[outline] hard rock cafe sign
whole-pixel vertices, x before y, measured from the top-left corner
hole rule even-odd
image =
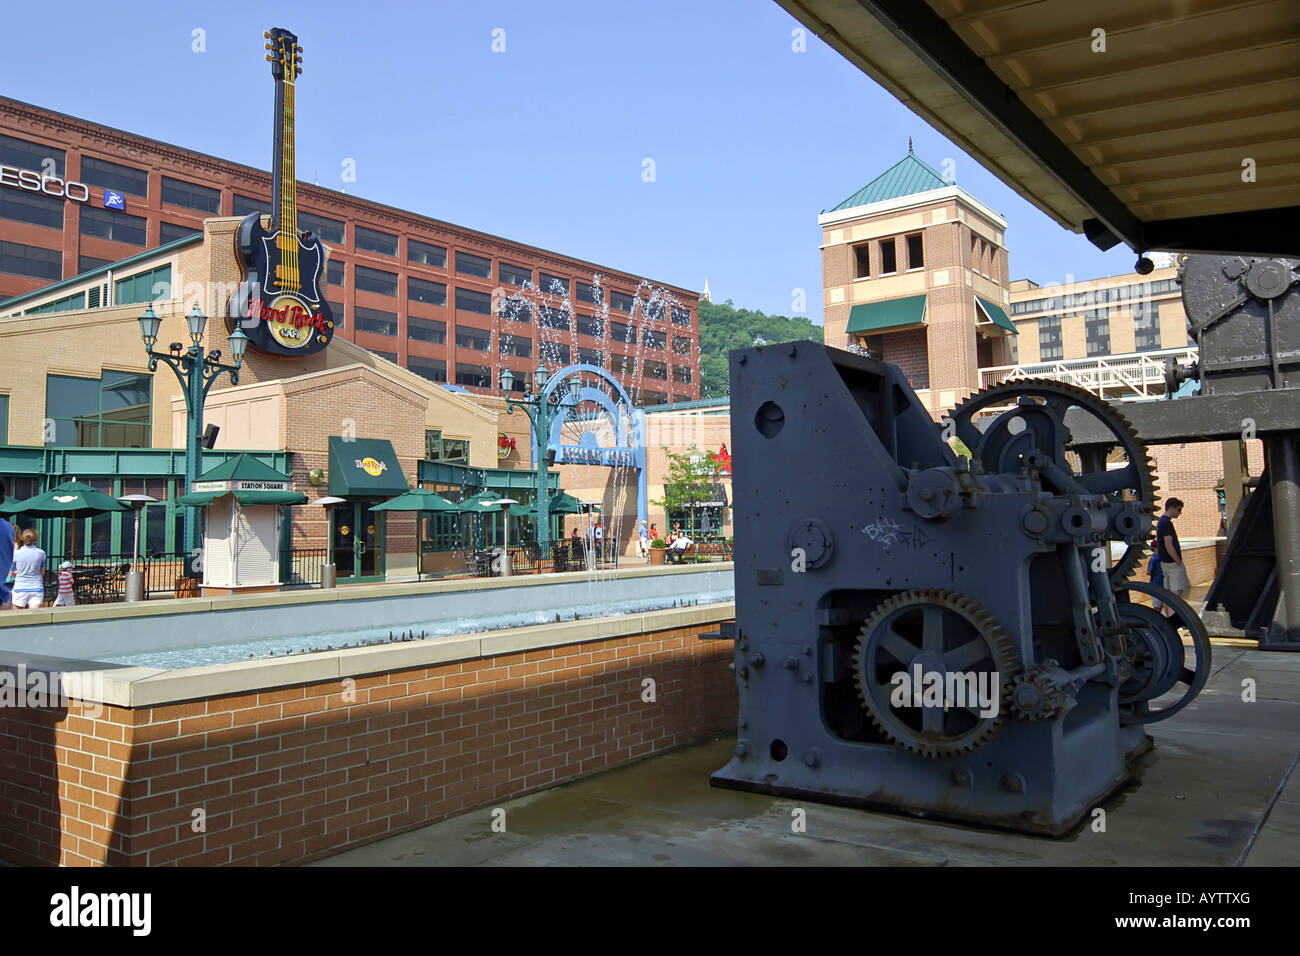
[[[516,439],[503,433],[498,433],[497,440],[497,452],[499,460],[507,458],[510,454],[516,450]]]

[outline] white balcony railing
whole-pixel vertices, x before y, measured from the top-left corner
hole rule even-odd
[[[1045,378],[1072,384],[1099,396],[1114,400],[1149,398],[1164,395],[1165,359],[1172,355],[1181,365],[1197,360],[1198,351],[1194,346],[1125,354],[984,368],[980,370],[982,388],[1006,382],[1034,378]]]

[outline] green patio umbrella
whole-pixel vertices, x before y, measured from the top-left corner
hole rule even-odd
[[[462,513],[496,513],[502,510],[501,506],[495,503],[500,499],[500,495],[489,490],[485,490],[460,502],[459,509]]]
[[[581,504],[577,498],[569,494],[563,493],[551,499],[549,505],[549,510],[551,514],[576,514],[581,512]]]
[[[427,489],[416,489],[397,496],[371,508],[372,511],[434,512],[458,513],[462,510],[460,506]]]
[[[11,514],[21,514],[33,517],[62,517],[74,519],[69,538],[68,555],[75,554],[75,519],[110,512],[130,512],[131,508],[110,495],[99,491],[89,485],[74,480],[63,483],[44,493],[25,500],[0,506],[0,512]]]

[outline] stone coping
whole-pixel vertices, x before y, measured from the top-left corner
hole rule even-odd
[[[128,666],[0,651],[0,669],[15,671],[20,665],[30,672],[58,673],[65,697],[135,709],[226,695],[449,663],[726,621],[735,618],[734,601],[492,631],[476,635],[451,636],[410,642],[400,642],[175,670]]]
[[[551,574],[395,583],[385,582],[367,585],[348,585],[328,590],[317,588],[307,590],[134,602],[123,602],[32,610],[22,609],[0,612],[0,629],[28,625],[158,616],[208,611],[394,597],[589,581],[588,572],[565,572]],[[598,579],[609,577],[640,577],[667,574],[703,573],[734,568],[732,562],[711,562],[694,565],[646,566],[598,572]]]

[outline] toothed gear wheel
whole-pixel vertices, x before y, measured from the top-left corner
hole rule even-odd
[[[876,728],[896,745],[928,758],[953,756],[976,749],[995,735],[1005,722],[1013,674],[1020,668],[1014,643],[990,612],[973,600],[950,590],[924,589],[903,592],[885,600],[863,624],[852,664],[859,699]],[[994,716],[982,716],[978,700],[959,707],[954,699],[943,706],[926,706],[909,695],[901,707],[894,704],[897,684],[893,678],[901,671],[912,677],[919,665],[922,674],[944,674],[945,695],[950,672],[976,676],[976,690],[991,691],[996,703]],[[913,688],[916,695],[923,694],[924,676],[921,688]]]
[[[1108,535],[1111,539],[1128,541],[1128,548],[1108,573],[1113,586],[1125,581],[1142,559],[1153,530],[1156,490],[1153,461],[1132,425],[1113,405],[1079,387],[1046,379],[1019,379],[981,390],[957,405],[951,412],[956,434],[988,473],[1013,473],[1019,471],[1021,457],[1034,450],[1049,456],[1075,479],[1076,487],[1053,489],[1058,493],[1104,494],[1114,502]],[[1100,420],[1112,435],[1110,450],[1120,450],[1128,461],[1122,468],[1085,472],[1081,466],[1077,471],[1066,455],[1070,434],[1064,423],[1065,413],[1074,406]],[[1013,399],[1017,406],[1000,413],[982,433],[973,422],[982,411],[1005,404]],[[1134,506],[1123,508],[1125,492],[1131,493]]]
[[[1047,720],[1058,716],[1066,706],[1067,698],[1062,689],[1054,685],[1042,669],[1036,668],[1018,675],[1013,679],[1010,695],[1013,712],[1019,717],[1031,720]],[[1055,660],[1048,660],[1043,663],[1043,668],[1054,668],[1059,666]]]

